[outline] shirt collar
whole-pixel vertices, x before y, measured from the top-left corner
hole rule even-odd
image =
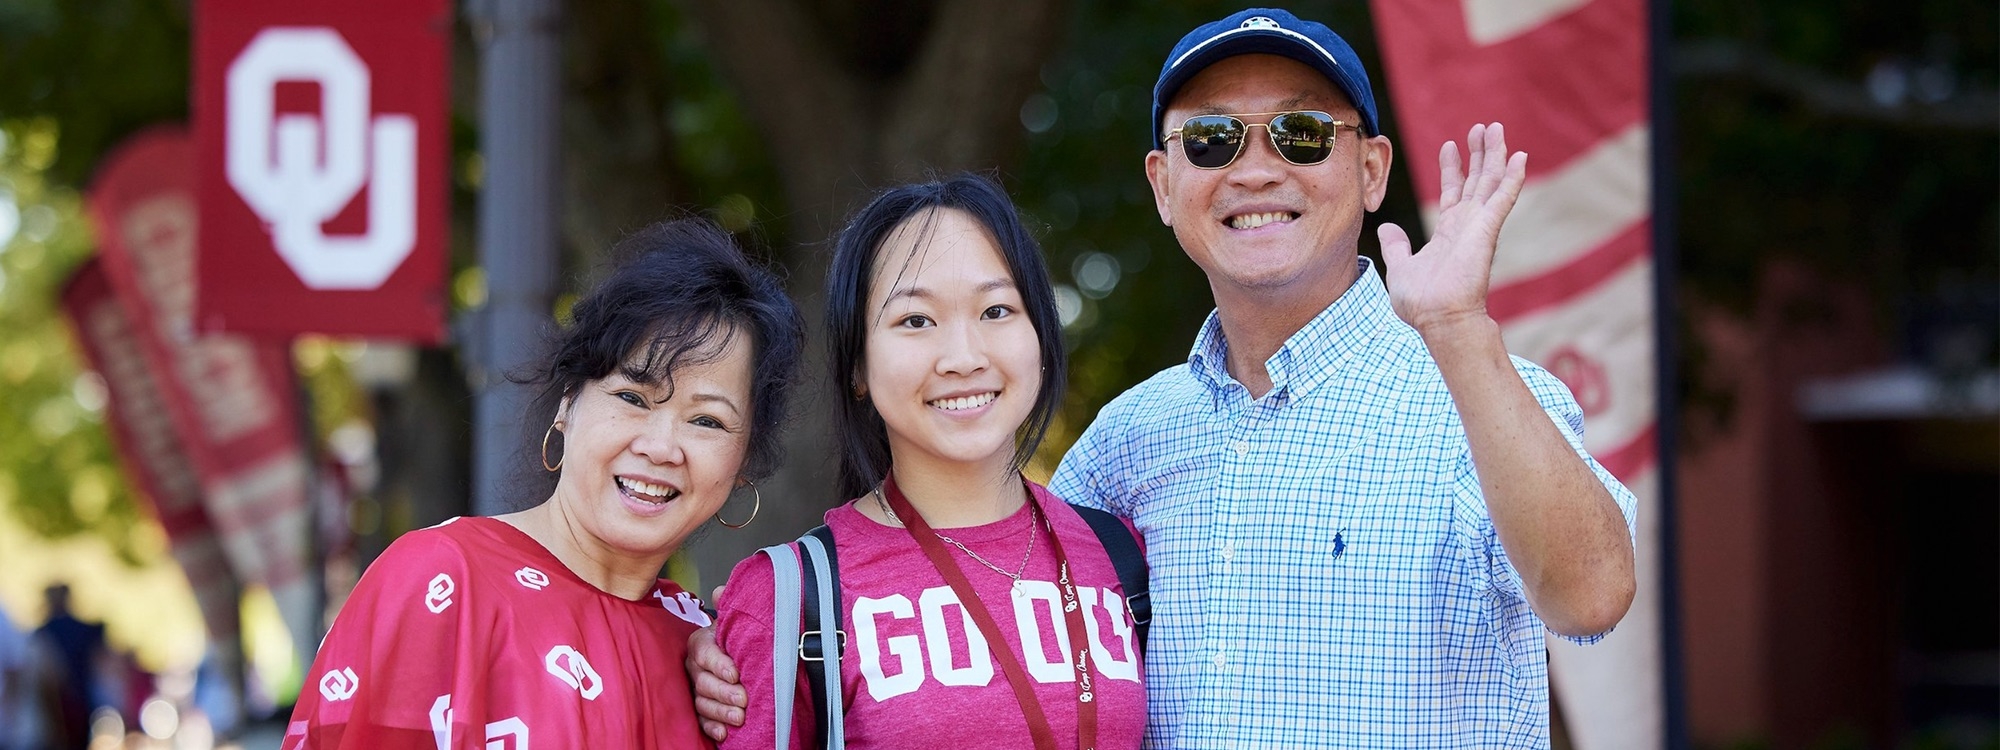
[[[1384,286],[1368,257],[1358,257],[1358,274],[1348,290],[1291,336],[1265,364],[1274,386],[1272,393],[1285,392],[1294,397],[1302,396],[1337,372],[1349,356],[1365,347],[1370,339],[1395,317]],[[1189,354],[1189,369],[1218,398],[1236,380],[1227,373],[1227,343],[1217,311],[1212,311],[1204,323]]]

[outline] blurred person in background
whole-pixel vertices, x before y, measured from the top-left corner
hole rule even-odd
[[[707,747],[696,722],[683,656],[688,634],[710,622],[695,598],[658,574],[687,537],[729,505],[734,528],[752,521],[762,501],[752,483],[775,467],[783,406],[802,344],[802,319],[775,276],[750,262],[728,234],[704,221],[655,224],[620,243],[617,267],[573,307],[571,326],[560,331],[530,379],[540,390],[526,419],[550,426],[521,455],[547,479],[525,496],[534,506],[499,517],[463,517],[401,536],[366,571],[320,648],[286,732],[285,747],[420,748],[508,745],[547,747]]]
[[[47,745],[44,731],[47,721],[44,715],[49,702],[45,694],[48,683],[43,676],[52,666],[44,648],[18,628],[4,606],[0,604],[0,750],[33,750]]]
[[[55,746],[81,748],[88,744],[90,715],[98,707],[115,707],[115,702],[104,694],[101,676],[109,658],[104,625],[80,620],[71,610],[71,590],[67,584],[58,583],[46,587],[44,594],[47,618],[34,634],[51,650],[55,658],[57,684],[54,691],[56,705],[50,739]]]

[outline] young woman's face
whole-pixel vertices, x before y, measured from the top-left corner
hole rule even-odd
[[[906,219],[883,241],[868,288],[865,359],[857,376],[885,423],[894,462],[899,466],[923,463],[981,464],[999,469],[1012,460],[1016,434],[1034,406],[1042,381],[1038,334],[1025,312],[1021,294],[990,232],[967,212],[949,208],[929,210]]]
[[[736,329],[713,361],[680,365],[674,372],[671,392],[667,383],[642,384],[630,380],[620,371],[582,385],[562,412],[563,462],[554,498],[599,544],[627,555],[647,556],[671,553],[727,500],[746,456],[751,418],[751,349],[745,333]]]

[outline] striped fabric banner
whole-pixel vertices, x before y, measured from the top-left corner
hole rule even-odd
[[[1648,10],[1643,0],[1373,0],[1373,9],[1401,138],[1396,148],[1425,205],[1427,224],[1434,220],[1439,183],[1437,149],[1447,139],[1461,145],[1472,123],[1504,122],[1509,148],[1529,153],[1528,182],[1501,235],[1488,304],[1513,352],[1547,367],[1570,387],[1587,416],[1586,447],[1639,498],[1638,598],[1613,635],[1589,648],[1551,640],[1551,679],[1571,739],[1581,749],[1662,747],[1665,729],[1661,661],[1657,430],[1647,62]]]

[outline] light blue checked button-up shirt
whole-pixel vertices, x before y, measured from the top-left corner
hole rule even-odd
[[[1226,371],[1226,342],[1214,314],[1201,330],[1187,363],[1159,373],[1109,403],[1066,456],[1049,486],[1061,497],[1132,518],[1147,542],[1154,616],[1148,647],[1149,748],[1464,748],[1543,747],[1549,743],[1545,631],[1499,541],[1484,502],[1459,418],[1437,368],[1417,333],[1393,314],[1384,286],[1365,258],[1356,284],[1282,346],[1265,364],[1275,388],[1256,401]],[[1581,449],[1582,413],[1567,389],[1544,369],[1516,357],[1515,365],[1540,403],[1612,494],[1630,525],[1636,508],[1632,494]]]

